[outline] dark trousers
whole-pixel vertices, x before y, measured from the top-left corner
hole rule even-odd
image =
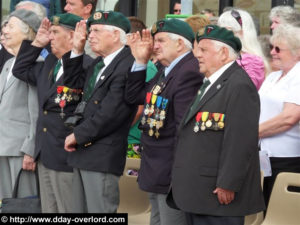
[[[300,157],[281,158],[275,157],[271,157],[270,159],[272,171],[272,176],[264,178],[264,186],[263,190],[266,206],[268,206],[268,204],[272,190],[275,180],[277,176],[280,172],[291,172],[300,173]],[[299,188],[295,187],[292,187],[287,190],[292,191],[300,192]]]
[[[214,216],[202,215],[190,213],[186,213],[187,224],[190,225],[244,225],[244,217],[242,216],[235,217],[227,216],[229,217],[219,216]]]

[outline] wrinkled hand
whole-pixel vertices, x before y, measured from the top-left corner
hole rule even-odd
[[[34,171],[36,166],[36,163],[34,162],[34,158],[30,156],[25,154],[23,159],[23,163],[22,167],[25,171],[26,170]]]
[[[135,59],[138,64],[147,64],[152,54],[153,50],[153,39],[149,30],[144,29],[142,32],[142,38],[139,32],[133,33],[132,34],[128,36],[128,44],[131,48],[132,55],[133,55]]]
[[[50,41],[49,37],[50,31],[51,23],[48,18],[44,18],[39,28],[36,36],[33,42],[32,41],[32,45],[38,47],[42,48],[46,46]]]
[[[86,41],[87,36],[86,29],[86,21],[84,20],[82,20],[76,24],[76,26],[73,39],[73,49],[72,49],[74,53],[78,54],[82,54],[84,52],[84,48]]]
[[[64,145],[65,150],[69,152],[73,152],[77,150],[76,149],[75,147],[77,143],[74,133],[70,134],[70,135],[66,137],[65,142],[65,147]]]
[[[216,188],[213,192],[215,194],[217,194],[218,199],[220,203],[220,204],[224,204],[228,205],[230,203],[234,200],[235,193],[232,191],[220,188]]]

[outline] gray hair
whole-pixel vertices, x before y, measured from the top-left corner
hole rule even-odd
[[[300,47],[300,28],[298,27],[296,27],[290,24],[280,24],[275,30],[274,28],[273,34],[270,39],[271,44],[272,43],[277,42],[285,43],[286,44],[293,55],[297,55],[299,51]]]
[[[189,41],[184,37],[180,35],[172,33],[167,33],[170,39],[174,41],[177,41],[179,39],[183,40],[185,46],[188,50],[192,50],[192,43]]]
[[[27,24],[17,17],[14,17],[18,19],[17,22],[18,20],[18,25],[21,31],[25,36],[26,41],[27,40],[31,40],[31,41],[35,39],[36,34],[32,28]]]
[[[233,60],[236,60],[238,57],[239,56],[237,52],[230,46],[222,42],[215,40],[210,40],[213,42],[215,49],[216,50],[218,51],[219,50],[223,47],[227,48],[229,52],[229,58]]]
[[[29,10],[35,13],[39,18],[41,20],[46,17],[47,13],[46,8],[42,5],[38,3],[30,1],[20,1],[15,7],[16,10],[22,8]],[[26,6],[31,8],[29,9],[24,7],[27,7]]]
[[[118,27],[110,25],[105,25],[104,24],[103,29],[110,31],[112,31],[112,32],[116,30],[119,31],[120,35],[120,41],[122,45],[126,45],[127,41],[127,37],[126,34],[124,30]]]
[[[270,20],[275,19],[273,18],[277,17],[280,19],[280,23],[292,23],[292,24],[300,20],[300,14],[297,10],[290,6],[284,5],[286,6],[281,5],[273,8],[271,10],[269,17]]]

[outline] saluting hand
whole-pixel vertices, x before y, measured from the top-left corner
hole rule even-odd
[[[133,55],[135,59],[138,64],[147,64],[152,54],[153,50],[153,39],[151,35],[150,30],[144,29],[142,32],[142,38],[139,32],[133,33],[128,37],[128,43],[131,48],[132,55]]]
[[[82,54],[84,52],[84,48],[86,41],[87,36],[86,29],[86,21],[84,20],[82,20],[76,24],[76,26],[73,39],[73,47],[72,51],[77,54]]]
[[[230,203],[234,200],[235,193],[232,191],[220,188],[216,188],[213,192],[215,194],[217,194],[218,199],[220,203],[220,204],[224,204],[228,205]]]
[[[36,36],[33,42],[32,41],[32,45],[38,47],[42,48],[46,46],[50,41],[49,37],[50,31],[51,23],[48,18],[44,18],[39,28]]]
[[[77,150],[76,149],[75,147],[77,143],[74,133],[70,134],[70,135],[66,137],[65,142],[65,147],[64,145],[65,150],[69,152],[73,152]]]

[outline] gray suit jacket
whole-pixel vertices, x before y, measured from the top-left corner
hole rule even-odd
[[[22,156],[24,153],[33,157],[35,141],[36,122],[38,114],[38,102],[36,88],[29,85],[24,82],[19,80],[13,76],[10,77],[8,81],[7,80],[8,75],[15,57],[6,61],[0,75],[0,119],[0,156]]]

